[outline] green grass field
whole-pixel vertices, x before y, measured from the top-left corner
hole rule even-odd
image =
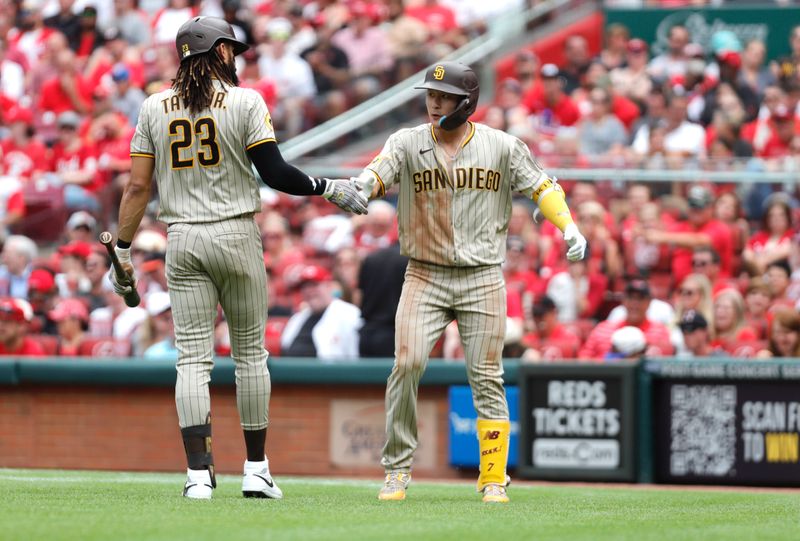
[[[276,477],[286,496],[282,501],[242,499],[238,476],[220,475],[213,501],[188,501],[180,496],[184,476],[177,474],[152,474],[0,469],[0,540],[105,540],[332,540],[483,540],[488,541],[543,540],[788,540],[800,540],[800,492],[776,491],[659,490],[654,488],[600,487],[519,484],[510,486],[510,505],[484,505],[470,483],[440,483],[412,482],[406,502],[379,502],[376,498],[379,481]]]

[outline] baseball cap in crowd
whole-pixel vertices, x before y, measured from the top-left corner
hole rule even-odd
[[[85,6],[81,14],[82,17],[96,17],[97,15],[97,8],[91,5],[86,5],[88,6]]]
[[[525,249],[525,243],[520,236],[512,235],[507,238],[507,242],[506,246],[508,251],[512,251],[523,252]]]
[[[237,12],[241,7],[241,0],[223,0],[221,4],[223,11],[230,11]]]
[[[541,77],[546,78],[554,78],[558,77],[559,73],[559,69],[556,65],[551,63],[547,63],[542,66],[540,72]]]
[[[784,121],[793,120],[794,116],[789,108],[785,104],[781,103],[776,106],[773,110],[771,115],[774,120],[779,121]]]
[[[353,18],[360,17],[367,17],[374,21],[378,21],[380,18],[380,10],[375,4],[359,0],[351,4],[350,13]]]
[[[647,43],[643,40],[638,38],[634,38],[629,40],[627,44],[627,48],[628,52],[635,53],[648,52],[648,47]]]
[[[742,52],[742,43],[734,32],[730,30],[725,29],[723,30],[718,30],[712,34],[709,44],[710,49],[716,54],[725,51],[729,51]]]
[[[550,297],[545,295],[541,297],[536,301],[532,307],[532,313],[533,317],[540,317],[546,314],[556,310],[556,306],[554,302]]]
[[[501,81],[500,86],[501,88],[509,90],[518,94],[521,94],[523,91],[522,85],[518,80],[511,77],[507,77]]]
[[[60,301],[54,310],[50,311],[48,315],[54,322],[59,322],[71,317],[78,319],[84,322],[88,322],[89,318],[89,314],[87,306],[80,300],[72,298],[68,298]]]
[[[120,28],[115,26],[110,27],[104,32],[103,36],[106,42],[114,41],[118,39],[124,39]]]
[[[7,123],[10,124],[20,122],[29,125],[33,124],[33,114],[31,110],[23,107],[19,107],[15,106],[8,110],[4,116]]]
[[[318,265],[307,265],[300,271],[295,280],[295,287],[298,288],[309,282],[322,282],[331,280],[332,276],[328,270]]]
[[[679,323],[679,326],[682,332],[689,333],[696,330],[708,328],[708,323],[701,313],[694,310],[688,310],[683,315]]]
[[[165,236],[157,231],[147,230],[143,230],[137,234],[132,243],[132,249],[139,251],[151,253],[165,253],[166,251],[167,241]]]
[[[149,253],[145,256],[140,268],[142,273],[148,273],[153,272],[159,270],[164,267],[165,263],[165,253]]]
[[[43,9],[44,5],[44,0],[23,0],[20,6],[19,11],[20,16],[24,16],[33,13],[39,12]]]
[[[725,64],[729,66],[737,69],[741,67],[741,57],[739,53],[735,51],[728,50],[726,51],[721,51],[717,54],[717,58],[720,64]]]
[[[648,297],[650,296],[650,288],[648,283],[645,279],[636,278],[628,281],[625,286],[625,294],[637,294]]]
[[[685,45],[683,51],[684,55],[689,58],[696,58],[703,59],[705,56],[705,50],[700,44],[692,42]]]
[[[698,185],[690,187],[687,198],[687,201],[690,208],[699,209],[708,207],[713,201],[713,195],[706,187]]]
[[[7,321],[13,321],[22,322],[27,320],[25,312],[22,306],[15,299],[9,298],[0,299],[0,319]]]
[[[647,347],[647,343],[646,338],[642,330],[633,326],[626,326],[618,329],[612,334],[611,340],[611,344],[614,350],[623,356],[631,356],[643,354]]]
[[[95,218],[89,213],[85,211],[77,211],[71,215],[66,224],[67,230],[74,230],[83,227],[91,231],[93,231],[97,223]]]
[[[167,292],[161,291],[156,291],[147,295],[145,301],[147,312],[151,317],[155,317],[171,309],[171,305],[169,295]]]
[[[292,33],[292,24],[288,19],[281,17],[276,17],[269,21],[266,26],[266,31],[269,37],[273,40],[285,41],[288,40]]]
[[[93,250],[92,244],[81,241],[73,241],[59,248],[58,252],[63,257],[70,256],[82,259],[88,259]]]
[[[65,111],[58,115],[57,124],[60,127],[69,127],[77,129],[81,122],[81,116],[74,111]]]
[[[121,63],[117,63],[112,69],[111,76],[113,81],[116,82],[128,81],[130,78],[130,72],[128,67]]]
[[[34,269],[30,274],[28,280],[28,286],[29,292],[33,292],[45,294],[53,292],[55,288],[55,282],[53,274],[49,271],[40,267],[39,269]]]

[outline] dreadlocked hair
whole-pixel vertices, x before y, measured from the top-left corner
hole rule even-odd
[[[211,51],[188,58],[181,62],[172,86],[191,113],[197,113],[210,106],[215,92],[213,81],[214,77],[227,85],[238,86],[238,77],[236,73],[235,64],[227,64],[215,49]]]

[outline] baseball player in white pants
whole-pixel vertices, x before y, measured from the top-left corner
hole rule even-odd
[[[479,92],[478,79],[470,67],[457,62],[443,62],[430,67],[420,88],[427,90],[426,103],[430,123],[394,133],[356,181],[372,197],[384,195],[391,186],[399,185],[398,218],[402,253],[410,258],[396,318],[395,361],[386,389],[386,440],[382,461],[387,476],[378,498],[382,500],[404,500],[417,444],[416,398],[419,382],[434,344],[449,323],[456,319],[464,347],[468,377],[478,415],[477,432],[480,444],[480,470],[477,487],[485,502],[508,502],[506,469],[510,428],[501,361],[506,314],[505,285],[500,266],[503,260],[513,192],[519,192],[537,203],[539,213],[562,230],[568,248],[567,259],[576,261],[584,257],[586,241],[573,222],[561,188],[540,167],[523,141],[505,133],[467,120],[477,106]]]

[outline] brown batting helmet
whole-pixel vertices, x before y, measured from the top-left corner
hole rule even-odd
[[[199,54],[211,51],[219,42],[227,42],[233,45],[235,55],[239,55],[250,47],[236,38],[231,25],[221,18],[208,16],[197,16],[184,23],[179,29],[176,38],[176,48],[181,61]]]
[[[441,118],[438,123],[443,129],[452,130],[464,123],[476,111],[479,95],[479,86],[478,79],[474,71],[468,65],[458,62],[440,62],[429,67],[425,74],[424,83],[414,88],[435,90],[464,97],[452,113]]]

